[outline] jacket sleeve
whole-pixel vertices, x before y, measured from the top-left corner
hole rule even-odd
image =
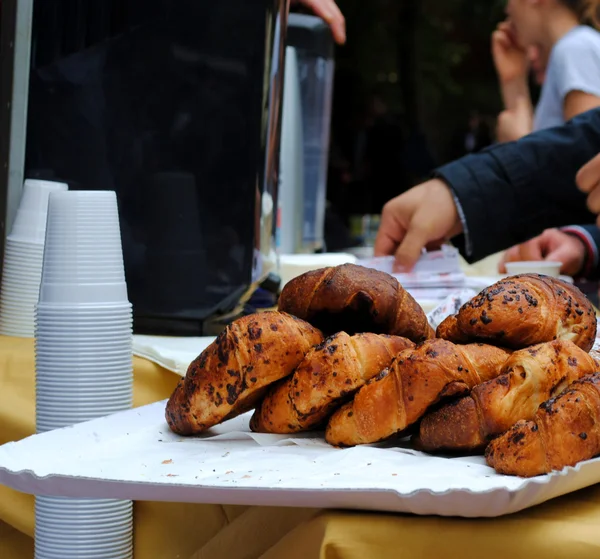
[[[581,167],[600,152],[600,108],[581,114],[563,126],[533,133],[515,142],[496,145],[476,154],[469,155],[436,170],[435,176],[444,180],[452,189],[467,234],[453,240],[467,260],[473,262],[534,237],[547,228],[577,223],[594,223],[596,216],[586,209],[586,196],[575,187],[575,176]]]

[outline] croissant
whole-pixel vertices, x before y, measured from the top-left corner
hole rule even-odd
[[[463,334],[458,327],[458,315],[450,315],[439,324],[436,331],[436,337],[442,339],[448,340],[454,343],[468,343],[469,339],[467,335]]]
[[[434,333],[423,310],[394,277],[384,272],[352,264],[346,264],[341,266],[324,268],[306,273],[287,283],[281,293],[279,303],[279,310],[296,316],[309,322],[328,334],[344,331],[352,335],[358,332],[368,332],[401,336],[417,342],[433,337]]]
[[[326,431],[326,441],[335,446],[347,446],[372,443],[383,440],[402,432],[419,420],[429,407],[445,398],[466,393],[474,386],[498,375],[510,352],[494,346],[475,344],[459,346],[444,340],[434,339],[427,341],[413,349],[404,350],[392,362],[390,367],[359,390],[353,400],[334,413],[330,419]]]
[[[531,421],[520,420],[507,432],[490,443],[486,450],[486,462],[500,474],[531,477],[548,473],[592,458],[600,454],[600,373],[595,373],[571,384],[568,389],[557,397],[542,404]]]
[[[242,317],[228,326],[209,347],[205,349],[187,370],[186,377],[179,382],[166,406],[166,420],[172,431],[181,435],[189,435],[202,432],[223,421],[252,409],[269,385],[289,375],[302,360],[311,347],[322,342],[322,333],[309,324],[295,317],[282,313],[272,311]]]
[[[333,410],[340,401],[352,394],[366,382],[387,367],[395,356],[403,350],[415,345],[406,338],[367,333],[350,336],[343,331],[332,336],[309,351],[292,376],[285,379],[270,389],[266,396],[255,411],[250,423],[251,429],[256,432],[283,433],[292,433],[307,430],[320,424]]]
[[[471,394],[426,415],[420,423],[419,436],[415,441],[416,447],[430,452],[439,450],[472,451],[482,450],[491,438],[506,431],[517,421],[531,419],[542,402],[559,393],[574,381],[597,370],[599,366],[589,354],[567,340],[557,340],[514,352],[502,367],[502,375],[474,387]]]
[[[588,352],[593,346],[595,339],[597,326],[595,312],[591,303],[579,289],[574,286],[555,278],[534,274],[524,274],[504,279],[487,288],[461,308],[456,316],[441,323],[438,328],[438,336],[457,343],[467,340],[486,342],[516,349],[520,349],[556,339],[568,339]]]

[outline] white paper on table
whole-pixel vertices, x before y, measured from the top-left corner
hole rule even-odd
[[[486,465],[482,457],[447,458],[430,456],[413,450],[373,445],[341,450],[328,446],[317,432],[307,436],[258,436],[248,431],[248,415],[223,424],[204,437],[182,438],[170,432],[164,420],[164,401],[72,427],[38,435],[0,447],[0,482],[22,492],[80,498],[107,498],[248,505],[340,508],[475,517],[493,517],[518,511],[563,494],[600,482],[600,459],[589,461],[550,475],[527,479],[499,475]]]
[[[144,358],[157,364],[166,369],[184,377],[190,364],[204,349],[205,349],[214,341],[215,337],[173,337],[161,336],[133,335],[133,351],[134,355]]]

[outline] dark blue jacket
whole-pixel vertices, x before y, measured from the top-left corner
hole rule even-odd
[[[563,126],[536,132],[515,142],[496,145],[478,153],[464,157],[437,170],[436,174],[450,186],[462,210],[466,224],[466,234],[453,240],[468,261],[473,262],[537,236],[545,229],[579,223],[588,224],[595,222],[596,216],[586,209],[586,196],[577,189],[575,179],[578,170],[600,152],[600,109],[594,109],[575,118]]]

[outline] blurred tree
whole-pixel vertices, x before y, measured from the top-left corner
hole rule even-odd
[[[477,110],[484,114],[495,115],[500,108],[500,100],[489,47],[490,35],[502,15],[504,0],[393,0],[338,0],[347,20],[348,32],[348,44],[337,52],[337,72],[335,118],[336,123],[360,111],[368,94],[375,90],[384,95],[391,110],[403,114],[407,128],[424,130],[443,161],[448,158],[456,128],[466,124],[470,111]]]

